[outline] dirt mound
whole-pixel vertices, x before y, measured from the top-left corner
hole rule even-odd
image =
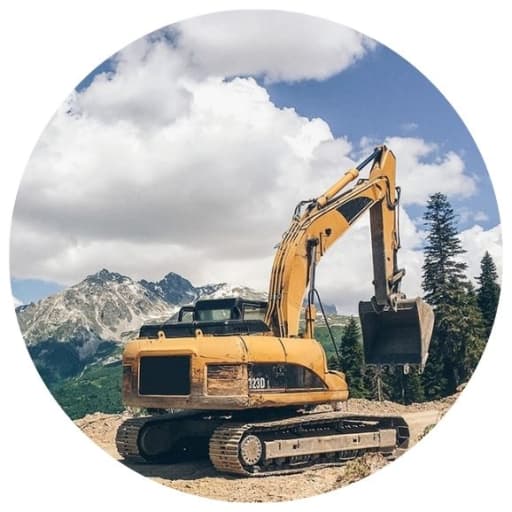
[[[192,494],[228,501],[259,502],[292,500],[324,493],[347,485],[371,474],[387,464],[386,460],[378,454],[368,454],[339,467],[306,470],[302,473],[283,476],[270,476],[262,478],[247,478],[218,474],[208,461],[169,465],[137,464],[125,464],[142,475],[150,478],[166,486]],[[350,399],[346,405],[346,410],[351,413],[372,414],[398,414],[404,416],[409,425],[411,433],[411,445],[421,438],[426,430],[434,426],[456,399],[456,395],[438,401],[413,404],[406,406],[387,401],[377,402],[360,399]],[[75,421],[76,425],[88,436],[112,456],[119,459],[119,455],[115,447],[115,433],[119,425],[131,415],[127,414],[109,415],[101,413],[94,413]]]
[[[400,404],[389,401],[384,401],[380,402],[363,399],[349,399],[347,403],[347,410],[351,412],[357,412],[375,414],[400,414],[406,412],[410,412],[434,410],[444,413],[448,410],[458,397],[459,393],[439,400],[419,403],[414,403],[407,405]]]
[[[123,414],[111,415],[99,412],[96,413],[87,415],[81,419],[75,420],[75,424],[91,439],[115,458],[119,458],[115,445],[115,434],[120,424],[131,416],[127,414]]]

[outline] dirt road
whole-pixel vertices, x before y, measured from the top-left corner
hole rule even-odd
[[[228,501],[259,502],[292,500],[324,493],[347,485],[376,471],[387,463],[380,455],[372,454],[352,461],[343,466],[318,469],[311,469],[299,474],[258,478],[247,478],[217,474],[208,461],[172,465],[126,464],[133,470],[162,484],[178,490],[205,497]],[[411,446],[417,442],[428,427],[436,424],[455,399],[455,396],[439,401],[405,406],[388,402],[373,402],[365,400],[349,400],[348,407],[349,412],[369,414],[393,413],[403,415],[408,423],[411,431]],[[75,422],[86,434],[112,456],[119,459],[114,440],[117,427],[128,416],[124,415],[107,415],[99,413],[87,416]]]

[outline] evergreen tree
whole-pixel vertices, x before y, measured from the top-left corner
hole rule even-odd
[[[428,231],[423,270],[423,288],[425,292],[425,299],[433,306],[435,313],[434,331],[429,352],[429,357],[422,379],[426,397],[430,399],[438,398],[455,392],[456,388],[470,376],[481,353],[481,342],[483,335],[481,314],[476,306],[475,295],[465,275],[467,265],[459,259],[464,252],[457,234],[456,217],[450,204],[444,194],[436,193],[430,197],[424,217],[425,225]]]
[[[462,321],[461,327],[464,332],[466,337],[466,341],[464,353],[464,367],[463,371],[467,380],[471,376],[477,365],[483,352],[487,338],[485,320],[478,305],[478,299],[473,286],[470,282],[467,287],[467,292],[465,296],[466,302],[463,309],[466,313]]]
[[[403,392],[402,399],[402,403],[407,404],[422,402],[425,400],[425,396],[424,391],[421,375],[416,369],[412,368],[407,374],[403,375],[403,381],[402,386]]]
[[[450,204],[444,194],[436,193],[431,196],[427,204],[427,208],[424,215],[424,224],[428,231],[426,246],[424,250],[425,259],[423,267],[422,284],[425,294],[425,300],[436,309],[440,305],[448,304],[460,290],[466,281],[465,272],[467,265],[457,257],[465,253],[461,245],[456,226],[456,217]]]
[[[386,380],[390,394],[390,399],[395,402],[406,404],[421,402],[425,400],[421,376],[416,369],[399,366],[387,375]]]
[[[328,357],[327,361],[328,369],[330,370],[334,370],[339,369],[339,364],[337,359],[335,355],[332,355]]]
[[[366,391],[366,398],[373,400],[392,400],[393,388],[392,380],[389,369],[379,365],[375,366],[373,365],[365,368],[363,379],[364,386]]]
[[[420,373],[414,368],[406,366],[394,366],[388,367],[387,365],[382,368],[381,377],[381,387],[383,399],[388,399],[394,402],[405,404],[415,403],[424,401],[424,396],[423,385]]]
[[[479,286],[477,293],[477,302],[483,318],[486,340],[489,336],[494,322],[498,304],[500,292],[500,287],[498,283],[498,278],[496,266],[490,254],[487,250],[481,261],[481,274],[477,279]]]
[[[350,317],[341,338],[340,348],[341,370],[345,373],[349,388],[350,396],[356,398],[361,398],[366,396],[366,392],[363,377],[363,349],[361,341],[361,335],[358,323],[355,317]]]
[[[428,360],[423,373],[421,376],[425,399],[430,400],[437,399],[447,394],[448,383],[445,376],[446,372],[442,351],[441,342],[434,332],[430,344]]]

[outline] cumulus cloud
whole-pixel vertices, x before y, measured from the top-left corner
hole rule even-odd
[[[480,225],[476,224],[474,226],[460,233],[460,238],[463,248],[466,252],[463,259],[468,264],[467,275],[472,280],[475,285],[477,284],[475,278],[480,275],[481,271],[480,264],[485,252],[488,251],[495,262],[500,278],[502,274],[502,245],[501,226],[496,226],[490,229],[486,230]]]
[[[243,280],[248,284],[265,288],[270,270],[271,249],[288,225],[293,208],[299,200],[317,196],[355,162],[352,158],[353,146],[346,138],[335,139],[324,120],[303,118],[292,109],[279,109],[272,104],[265,89],[248,77],[228,81],[212,77],[189,86],[191,97],[188,114],[155,130],[143,130],[135,120],[113,123],[90,110],[77,115],[64,108],[58,112],[35,150],[20,188],[15,210],[12,241],[14,274],[19,277],[40,277],[69,284],[105,265],[135,277],[158,278],[171,269],[188,276],[196,282],[216,280],[237,281],[245,264],[251,266],[253,277]],[[413,158],[426,143],[417,139],[394,139],[393,144],[406,159],[400,162],[400,183],[421,164]],[[403,212],[402,217],[403,239],[408,237],[416,249],[418,242],[414,225]],[[424,193],[425,181],[412,180],[407,192],[418,195]],[[354,242],[357,254],[369,253],[368,238]],[[434,163],[429,165],[433,173],[439,172]],[[446,157],[437,165],[443,168]]]
[[[419,127],[419,125],[417,123],[413,122],[405,122],[401,124],[400,127],[403,132],[411,132],[416,131]]]
[[[463,206],[458,208],[457,212],[460,224],[466,225],[472,222],[479,223],[484,223],[489,221],[489,217],[486,212],[480,210],[476,210],[469,207]]]
[[[111,61],[115,71],[99,72],[87,88],[72,98],[67,108],[77,114],[91,116],[104,122],[116,123],[133,120],[140,127],[147,129],[168,123],[188,113],[192,98],[190,87],[208,77],[261,76],[266,82],[295,81],[309,79],[322,80],[344,70],[376,46],[374,41],[351,29],[322,19],[297,14],[274,11],[235,11],[198,17],[163,29],[134,42],[115,55]]]
[[[117,124],[132,121],[138,128],[148,129],[159,127],[173,121],[181,115],[186,114],[192,97],[188,89],[188,83],[196,79],[191,68],[190,55],[176,49],[163,37],[154,39],[143,38],[131,44],[114,56],[113,61],[114,71],[104,72],[96,75],[89,87],[72,97],[68,109],[75,114],[90,117],[102,122]]]
[[[262,75],[267,83],[281,81],[296,81],[306,79],[322,80],[342,71],[359,59],[376,46],[374,41],[351,29],[329,21],[300,14],[271,11],[238,11],[219,13],[192,19],[178,25],[177,47],[192,53],[194,65],[210,74],[223,76],[244,75]]]
[[[89,87],[74,94],[56,114],[36,146],[21,184],[14,212],[11,246],[11,271],[18,278],[40,278],[69,285],[104,267],[138,278],[157,279],[172,270],[199,284],[214,281],[236,282],[266,290],[275,246],[288,226],[294,206],[301,200],[318,196],[372,147],[369,140],[357,145],[345,137],[335,138],[325,120],[301,116],[292,108],[277,108],[253,77],[224,77],[233,73],[265,75],[267,81],[312,78],[321,79],[344,68],[373,45],[367,40],[329,23],[318,26],[319,20],[275,13],[276,19],[287,19],[277,37],[272,26],[274,54],[267,47],[268,39],[252,31],[243,13],[227,13],[236,34],[224,31],[212,58],[208,38],[221,18],[210,17],[188,21],[170,32],[162,31],[136,43],[116,55],[115,72],[97,75]],[[400,185],[404,188],[403,205],[423,204],[429,193],[440,191],[455,197],[468,197],[476,190],[460,156],[420,139],[394,137],[386,141],[398,156]],[[319,269],[319,281],[325,300],[351,312],[359,300],[371,295],[371,258],[368,219],[362,219],[326,257]],[[406,267],[405,291],[412,295],[419,292],[422,235],[403,209],[400,265]],[[309,49],[299,61],[282,59],[280,43],[285,53]],[[272,57],[264,66],[259,53]],[[248,56],[247,62],[237,59],[237,53]],[[479,233],[483,248],[487,234]]]
[[[320,119],[311,120],[298,116],[292,109],[278,110],[269,100],[267,93],[251,79],[237,79],[230,82],[212,79],[195,87],[190,115],[153,133],[137,130],[129,123],[106,124],[91,116],[72,117],[62,110],[56,117],[33,154],[18,196],[16,219],[26,219],[42,227],[103,237],[129,237],[139,239],[174,237],[193,242],[203,230],[208,237],[208,227],[214,229],[212,217],[222,216],[224,229],[238,222],[239,214],[246,213],[248,222],[266,219],[265,196],[256,192],[274,189],[279,181],[283,194],[297,196],[308,181],[313,150],[332,137],[328,125]],[[276,209],[282,202],[271,195]],[[232,215],[224,215],[224,210],[231,211]],[[179,217],[186,217],[186,224]]]
[[[141,251],[151,250],[151,243],[161,244],[161,264],[148,270],[152,278],[169,266],[169,245],[179,244],[201,255],[196,265],[217,259],[265,257],[288,223],[294,204],[306,196],[320,195],[328,178],[316,161],[324,144],[333,144],[333,137],[327,124],[323,120],[302,118],[292,109],[278,109],[270,102],[267,92],[251,78],[224,81],[218,78],[211,78],[191,86],[192,97],[189,114],[156,130],[141,130],[135,121],[112,123],[87,111],[78,116],[62,108],[43,135],[28,166],[17,200],[13,228],[13,272],[20,277],[43,275],[60,282],[73,280],[70,270],[75,262],[80,268],[85,260],[110,259],[105,250],[110,247],[116,259],[123,260],[122,252],[102,243],[138,243]],[[338,148],[340,162],[346,161],[350,145],[342,141]],[[98,251],[98,259],[90,255],[92,250]],[[322,179],[315,179],[315,173],[324,174]]]
[[[452,151],[442,152],[438,145],[417,137],[402,137],[395,136],[386,138],[385,142],[393,151],[397,158],[397,170],[403,190],[402,201],[404,205],[424,205],[430,195],[440,191],[449,197],[466,198],[471,197],[476,191],[476,184],[475,179],[467,170],[461,156]],[[360,143],[365,153],[377,143],[371,139],[363,138]]]

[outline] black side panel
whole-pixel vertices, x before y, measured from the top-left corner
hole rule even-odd
[[[139,395],[186,395],[190,394],[190,356],[145,356],[140,358],[139,387]]]
[[[359,215],[363,213],[372,201],[370,198],[362,196],[363,197],[357,197],[351,200],[337,208],[337,211],[342,215],[343,215],[349,224],[356,220]]]
[[[309,369],[299,365],[282,363],[258,363],[249,365],[249,389],[253,391],[259,391],[281,389],[286,390],[309,389],[325,389],[325,385],[319,377]]]

